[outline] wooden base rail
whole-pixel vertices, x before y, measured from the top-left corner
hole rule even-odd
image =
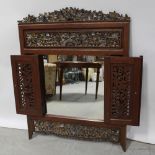
[[[83,124],[77,123],[62,122],[62,121],[61,117],[60,120],[55,120],[55,117],[53,117],[53,121],[51,115],[49,120],[48,116],[44,118],[43,119],[29,116],[27,117],[28,125],[28,129],[29,139],[31,139],[33,135],[34,131],[35,132],[43,134],[51,134],[63,137],[69,138],[86,140],[95,141],[106,141],[114,143],[119,143],[121,146],[124,152],[126,151],[126,126],[122,126],[105,124],[104,122],[96,122],[95,121],[96,125],[92,125],[88,123],[88,125],[83,125],[84,122],[81,123]]]

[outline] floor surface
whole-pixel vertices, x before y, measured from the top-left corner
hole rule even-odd
[[[120,145],[106,142],[95,142],[67,139],[63,138],[52,135],[48,136],[48,135],[35,134],[33,138],[29,141],[28,138],[27,131],[25,130],[12,129],[4,128],[0,128],[0,155],[123,155],[155,155],[155,145],[147,144],[129,140],[127,141],[128,147],[127,151],[128,152],[124,153],[121,148]]]

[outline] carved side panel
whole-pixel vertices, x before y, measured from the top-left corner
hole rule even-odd
[[[111,118],[115,119],[121,119],[133,117],[131,115],[132,107],[133,109],[133,104],[131,99],[132,91],[133,91],[132,89],[133,71],[133,67],[132,65],[118,64],[112,64],[111,67],[111,78],[112,82],[111,89],[112,90],[111,95]]]
[[[101,48],[120,49],[121,47],[121,39],[122,41],[121,34],[121,30],[122,29],[113,31],[114,30],[110,30],[106,29],[108,30],[97,31],[91,30],[93,31],[82,31],[68,32],[70,31],[62,32],[61,31],[55,32],[49,32],[51,31],[43,32],[44,31],[40,32],[31,31],[25,32],[25,43],[27,48],[66,48],[70,47],[75,48]]]
[[[134,58],[128,57],[105,57],[104,62],[104,69],[105,73],[104,79],[105,77],[104,90],[104,106],[105,114],[104,118],[106,123],[118,124],[133,125],[139,125],[140,111],[141,102],[140,98],[141,98],[142,66],[142,62],[143,58],[141,57],[132,57]]]
[[[59,136],[82,139],[98,141],[106,141],[115,142],[115,143],[119,142],[120,132],[121,131],[117,128],[115,128],[113,129],[100,127],[100,128],[88,126],[85,126],[77,124],[67,124],[58,122],[44,121],[40,120],[36,120],[34,121],[35,131],[37,131],[46,134],[54,134]]]
[[[40,115],[44,114],[46,110],[45,106],[46,106],[44,98],[44,94],[42,90],[44,90],[44,86],[41,83],[41,72],[45,72],[44,71],[40,69],[43,68],[43,64],[42,57],[40,56],[30,56],[25,55],[21,56],[11,56],[12,68],[13,77],[14,87],[15,101],[16,105],[16,109],[17,113],[22,114],[29,115],[27,114],[34,115]]]

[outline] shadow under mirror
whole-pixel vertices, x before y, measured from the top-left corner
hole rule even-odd
[[[80,56],[58,55],[45,55],[44,58],[45,82],[46,95],[47,113],[48,114],[61,115],[65,116],[82,118],[89,119],[97,119],[104,120],[104,59],[99,58],[94,56]]]

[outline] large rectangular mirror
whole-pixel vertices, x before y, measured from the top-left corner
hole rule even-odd
[[[89,119],[99,119],[104,120],[104,59],[99,58],[94,56],[81,56],[59,55],[45,55],[44,58],[45,82],[46,96],[47,114],[50,114],[73,117]]]

